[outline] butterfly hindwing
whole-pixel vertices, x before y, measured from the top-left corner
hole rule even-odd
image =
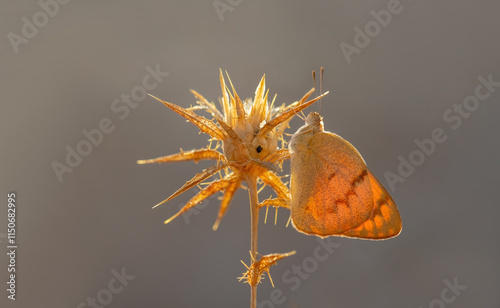
[[[372,214],[370,216],[365,222],[356,228],[349,230],[344,233],[345,236],[372,239],[383,239],[396,236],[401,232],[402,224],[400,215],[395,203],[389,194],[382,185],[375,177],[372,173],[368,171],[368,175],[371,183],[372,192],[374,197],[374,202]]]

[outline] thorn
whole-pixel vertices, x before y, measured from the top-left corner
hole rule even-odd
[[[148,94],[149,96],[161,102],[161,100],[153,95],[149,93]]]
[[[212,227],[212,230],[215,231],[217,231],[218,227],[219,227],[220,221],[218,218]]]
[[[248,269],[249,269],[249,265],[248,267],[245,262],[242,260],[239,261]]]
[[[273,287],[274,288],[275,287],[271,276],[269,270],[265,271],[267,272],[268,276]]]
[[[255,263],[255,259],[252,254],[250,250],[249,249],[249,253],[251,257],[253,263],[254,261]]]
[[[274,106],[275,101],[277,97],[277,93],[275,93],[275,94],[272,101],[270,105],[271,111]]]
[[[152,209],[153,209],[166,202],[167,199],[164,200],[152,207]]]
[[[258,195],[266,186],[265,184],[261,186],[261,187],[257,192]]]

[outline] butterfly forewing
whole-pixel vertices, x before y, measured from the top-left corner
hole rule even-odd
[[[306,150],[292,156],[292,191],[299,194],[292,194],[292,219],[295,225],[300,231],[324,236],[331,235],[338,235],[356,227],[370,217],[372,209],[371,202],[373,198],[370,187],[364,183],[368,180],[366,166],[363,160],[355,148],[339,136],[328,132],[320,132],[313,135]]]

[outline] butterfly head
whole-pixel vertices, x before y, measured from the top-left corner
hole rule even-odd
[[[313,133],[324,131],[324,127],[323,120],[322,116],[317,112],[310,112],[305,121],[306,125],[308,128],[313,130]]]
[[[307,117],[305,121],[305,125],[302,126],[292,137],[289,144],[289,148],[292,152],[292,153],[301,151],[308,147],[309,142],[314,135],[320,132],[324,132],[324,127],[323,123],[322,118],[319,113],[315,112],[311,112]]]

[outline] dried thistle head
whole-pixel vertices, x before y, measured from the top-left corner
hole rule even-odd
[[[161,163],[193,160],[212,159],[217,161],[216,165],[206,169],[196,175],[170,196],[155,206],[162,204],[172,199],[215,175],[219,174],[219,178],[214,180],[198,192],[180,211],[165,222],[169,222],[210,196],[220,191],[224,193],[216,222],[212,229],[217,229],[235,193],[241,186],[242,181],[248,181],[252,179],[260,179],[264,185],[269,185],[275,192],[278,198],[271,200],[266,200],[266,205],[285,206],[290,197],[288,189],[275,172],[289,156],[283,134],[293,116],[318,100],[327,93],[306,102],[307,98],[314,92],[313,88],[298,101],[289,105],[274,106],[274,100],[269,104],[268,93],[265,88],[265,76],[263,76],[257,88],[253,99],[241,100],[228,77],[231,89],[227,86],[221,70],[220,79],[222,94],[220,101],[222,112],[211,102],[195,91],[191,90],[197,100],[197,105],[186,109],[154,97],[166,106],[185,118],[211,137],[209,145],[205,148],[193,150],[147,160],[139,160],[138,164],[155,163]],[[208,119],[195,113],[194,110],[206,110],[214,119]],[[220,175],[221,170],[225,170],[225,176]],[[212,148],[212,141],[216,141],[216,146]],[[222,142],[222,153],[218,150]]]

